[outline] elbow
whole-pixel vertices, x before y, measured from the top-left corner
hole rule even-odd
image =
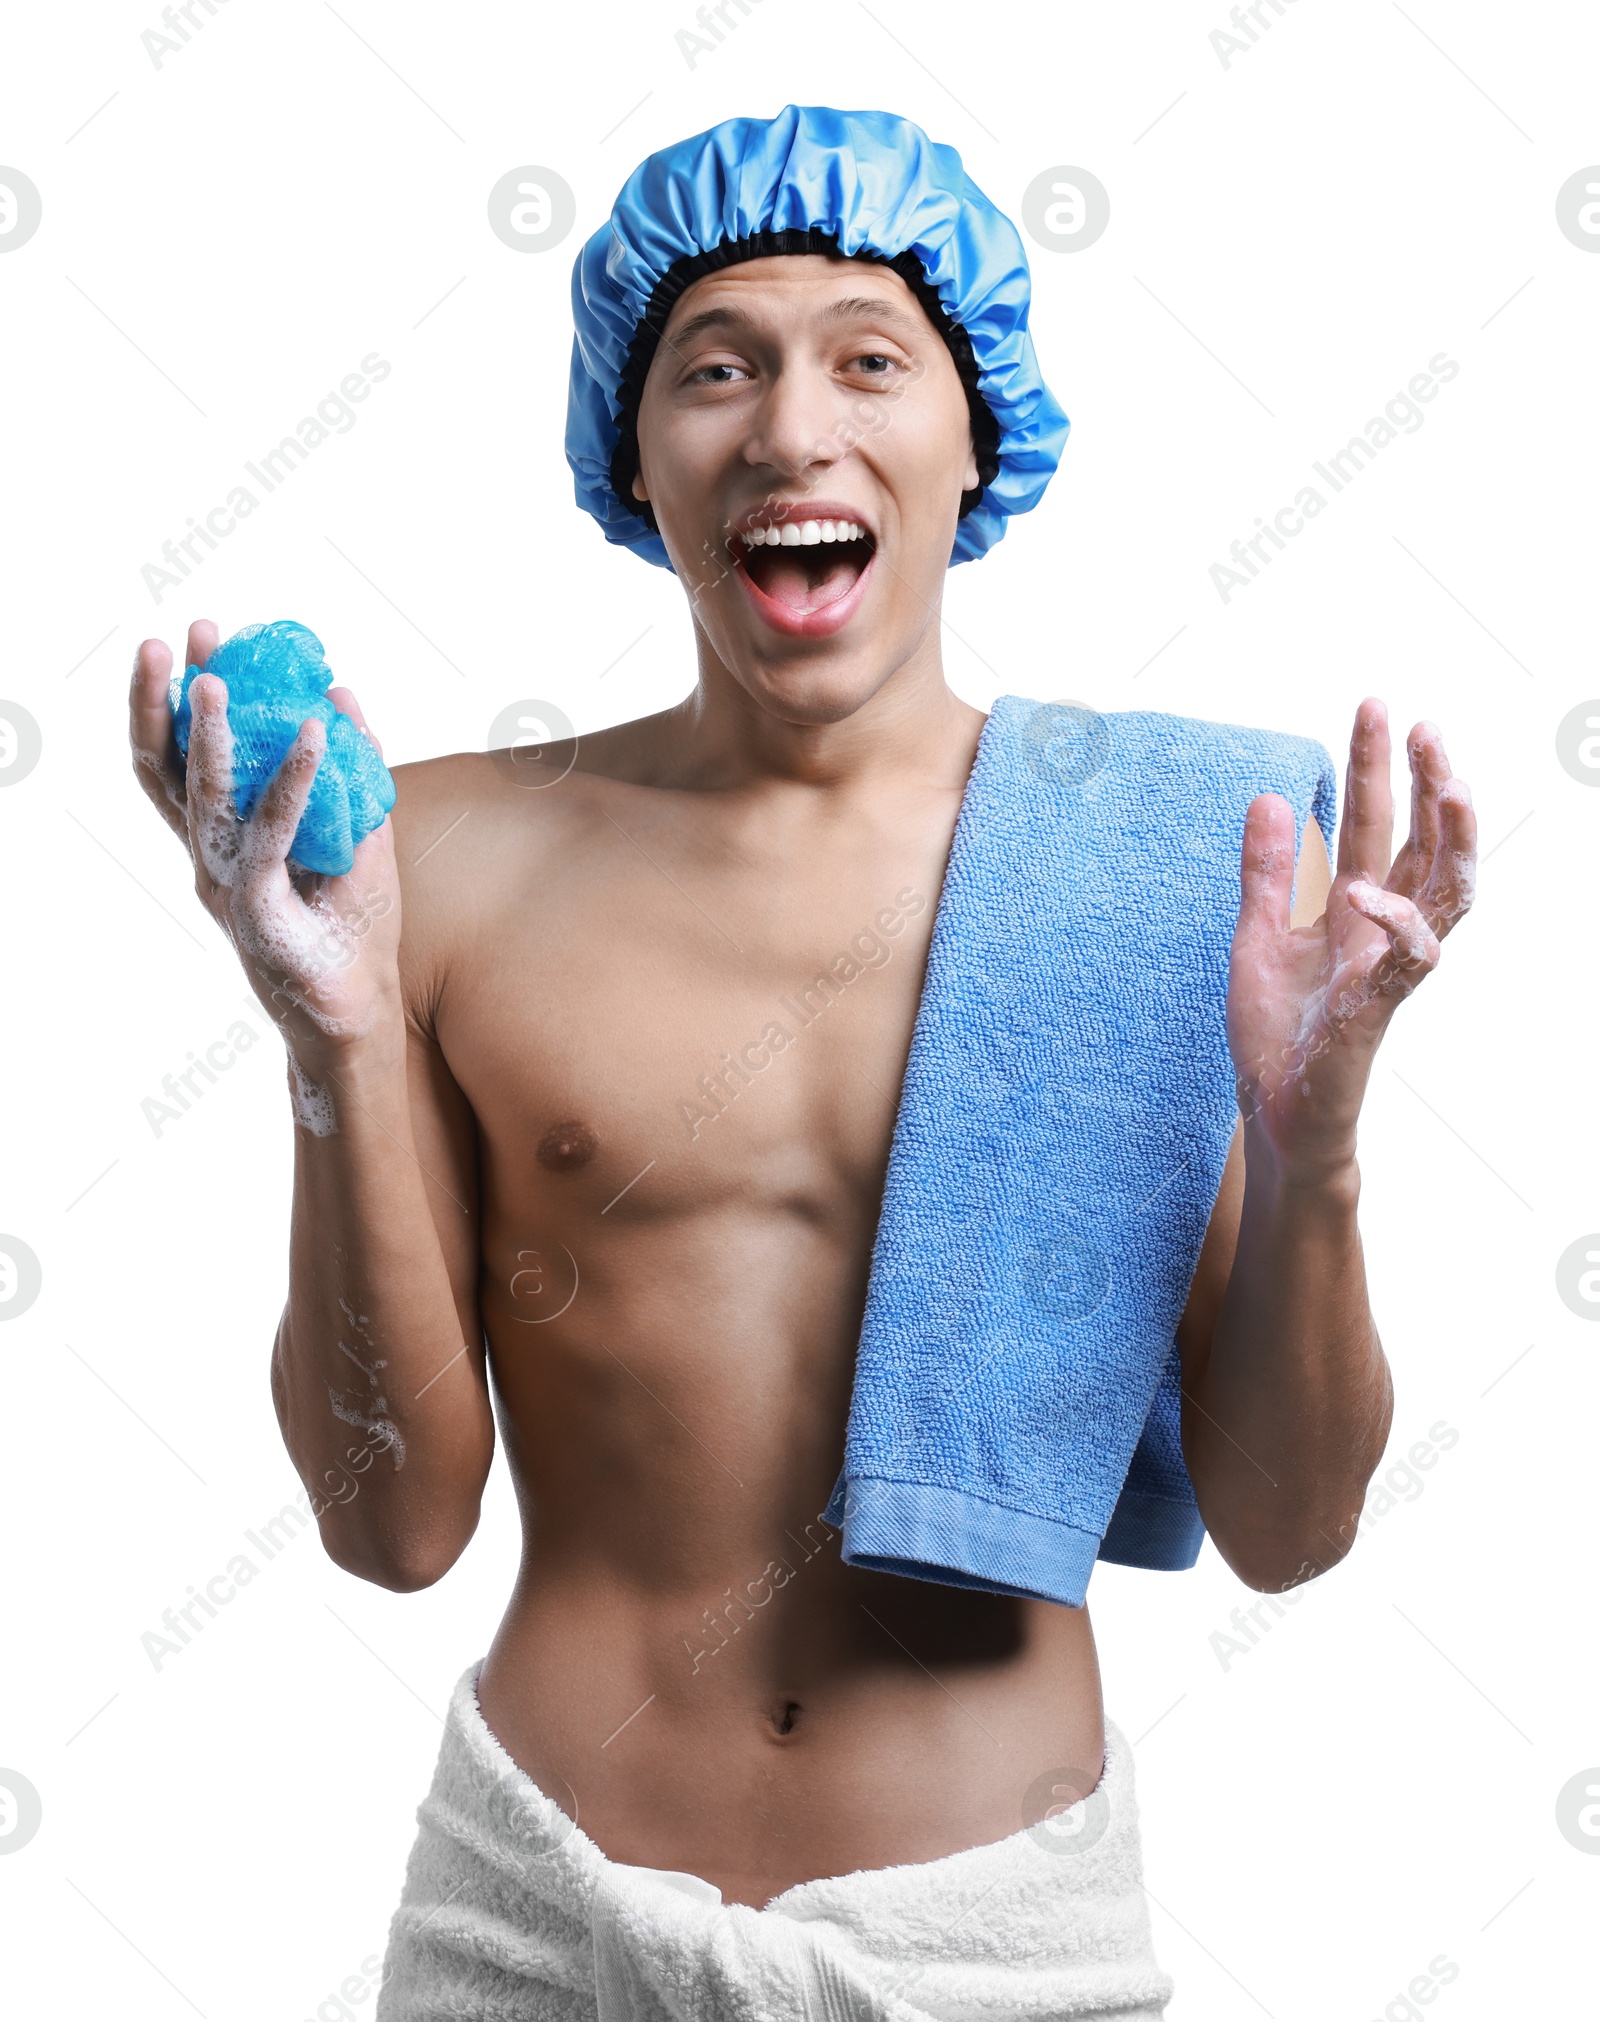
[[[1332,1569],[1345,1555],[1343,1550],[1330,1551],[1324,1543],[1315,1554],[1295,1561],[1291,1557],[1233,1558],[1223,1554],[1237,1578],[1252,1591],[1268,1595],[1289,1593]]]
[[[324,1550],[336,1565],[353,1576],[396,1593],[411,1593],[436,1585],[456,1565],[476,1527],[476,1519],[458,1535],[438,1531],[405,1536],[360,1534],[346,1528],[323,1523],[321,1533]]]
[[[1355,1538],[1354,1523],[1330,1528],[1316,1526],[1307,1535],[1258,1535],[1247,1540],[1212,1537],[1222,1557],[1242,1584],[1261,1594],[1286,1594],[1332,1570],[1346,1557]]]
[[[448,1557],[392,1556],[345,1568],[370,1582],[396,1594],[417,1592],[437,1584],[453,1566],[459,1553]]]

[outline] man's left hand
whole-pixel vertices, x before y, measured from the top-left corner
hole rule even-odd
[[[1226,1024],[1246,1134],[1264,1137],[1285,1174],[1318,1174],[1351,1162],[1356,1123],[1374,1055],[1395,1008],[1438,963],[1441,940],[1473,903],[1477,824],[1468,787],[1451,773],[1437,726],[1418,722],[1407,741],[1412,780],[1410,834],[1391,863],[1393,812],[1388,719],[1383,702],[1369,696],[1358,708],[1353,729],[1335,872],[1324,913],[1311,926],[1289,926],[1296,843],[1294,812],[1280,795],[1258,795],[1247,812],[1242,854],[1241,901],[1231,954]]]

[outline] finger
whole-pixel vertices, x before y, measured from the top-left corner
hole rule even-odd
[[[191,622],[188,632],[186,666],[205,667],[217,646],[219,634],[215,621],[199,619]]]
[[[1420,722],[1414,726],[1406,742],[1411,774],[1410,821],[1409,834],[1391,865],[1385,883],[1388,888],[1416,897],[1430,874],[1439,836],[1438,796],[1450,774],[1440,732],[1433,722]]]
[[[215,675],[200,675],[190,686],[191,728],[186,777],[190,841],[195,859],[218,885],[229,886],[233,883],[242,837],[233,792],[233,739],[227,713],[227,689]]]
[[[328,699],[336,709],[350,718],[368,739],[382,757],[381,742],[368,724],[352,691],[343,686],[332,686],[327,692]]]
[[[172,659],[166,644],[157,638],[143,641],[136,654],[129,693],[129,739],[135,771],[143,789],[175,833],[188,840],[183,761],[177,745],[168,693]]]
[[[1358,707],[1351,739],[1344,806],[1339,833],[1337,871],[1341,877],[1362,877],[1381,884],[1390,863],[1393,822],[1393,807],[1390,780],[1390,743],[1386,707],[1379,698],[1367,697]]]
[[[1255,796],[1246,812],[1241,860],[1241,891],[1237,933],[1276,936],[1287,933],[1290,923],[1290,900],[1295,868],[1296,828],[1294,812],[1287,799],[1274,793]]]
[[[1451,776],[1438,795],[1439,831],[1435,852],[1419,902],[1435,933],[1442,937],[1470,909],[1475,897],[1477,858],[1477,823],[1467,783]]]
[[[1385,932],[1389,944],[1367,972],[1366,980],[1375,995],[1407,996],[1439,960],[1440,944],[1415,901],[1361,878],[1348,885],[1346,895],[1350,905]]]
[[[282,762],[263,792],[246,827],[240,854],[240,871],[247,882],[259,884],[264,875],[276,883],[279,871],[287,879],[284,864],[303,816],[326,745],[325,725],[315,716],[304,721]]]

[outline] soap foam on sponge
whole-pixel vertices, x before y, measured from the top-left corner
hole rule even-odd
[[[190,687],[201,671],[221,677],[228,690],[228,718],[234,741],[234,796],[240,820],[247,819],[282,762],[302,724],[313,716],[324,723],[328,740],[290,853],[294,864],[313,872],[339,876],[351,870],[355,847],[382,822],[396,800],[393,780],[372,742],[325,696],[332,677],[319,639],[305,627],[291,620],[249,626],[217,646],[203,669],[191,664],[172,686],[170,697],[179,749],[187,758],[191,727]]]

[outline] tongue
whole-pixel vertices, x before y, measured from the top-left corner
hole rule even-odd
[[[860,572],[860,561],[856,558],[830,558],[820,570],[816,559],[803,563],[798,555],[780,550],[767,550],[760,567],[759,585],[765,594],[795,611],[802,613],[828,605],[842,598],[853,586]]]

